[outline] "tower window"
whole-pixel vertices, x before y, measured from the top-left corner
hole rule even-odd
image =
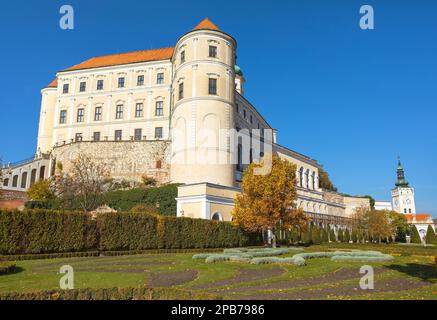
[[[103,80],[97,80],[97,90],[103,90],[103,84],[104,84]]]
[[[182,81],[179,85],[179,100],[180,100],[184,98],[184,84]]]
[[[67,94],[69,91],[69,84],[63,84],[63,94]]]
[[[80,82],[80,87],[79,91],[81,92],[85,92],[86,90],[86,82]]]
[[[121,141],[122,139],[122,130],[115,130],[115,141]]]
[[[119,79],[118,77],[118,88],[124,88],[125,86],[125,79],[124,77],[120,77]]]
[[[158,73],[157,76],[157,84],[163,84],[164,82],[164,73]]]
[[[66,124],[67,111],[65,110],[61,110],[60,112],[60,116],[59,123],[62,124]]]
[[[163,128],[161,127],[156,127],[155,130],[155,139],[159,139],[163,138]]]
[[[141,141],[142,137],[142,129],[140,128],[136,129],[135,128],[134,135],[134,140],[137,141]]]
[[[217,47],[215,46],[209,46],[209,57],[211,57],[216,58],[217,56]]]
[[[94,120],[97,121],[101,121],[102,119],[102,107],[98,106],[100,107],[96,107],[95,109],[95,113]]]
[[[117,105],[116,108],[116,119],[123,119],[123,105]]]
[[[163,101],[157,101],[156,103],[155,116],[163,116],[164,114],[163,105]]]
[[[77,111],[77,122],[80,123],[84,121],[84,110],[83,108],[79,108]]]
[[[182,51],[180,55],[181,64],[185,63],[185,51]]]
[[[217,93],[217,79],[209,78],[209,89],[208,91],[210,95],[216,95]]]
[[[143,86],[144,84],[144,75],[139,75],[137,79],[137,86]]]
[[[136,108],[135,117],[138,118],[143,117],[143,103],[138,103],[136,104]]]

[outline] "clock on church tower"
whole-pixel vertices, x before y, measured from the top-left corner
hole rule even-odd
[[[392,198],[393,210],[400,213],[409,214],[416,214],[415,204],[414,197],[414,188],[410,187],[408,182],[405,178],[405,174],[404,169],[401,163],[400,159],[398,160],[397,175],[397,180],[395,184],[395,188],[392,191]]]

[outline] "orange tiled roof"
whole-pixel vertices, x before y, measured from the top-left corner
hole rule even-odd
[[[416,214],[416,221],[429,221],[427,220],[432,219],[430,214]],[[405,214],[407,221],[412,221],[413,219],[413,215],[411,214]]]
[[[66,69],[63,71],[68,71],[101,67],[119,65],[142,62],[151,61],[155,61],[171,59],[173,54],[174,48],[163,48],[161,49],[156,49],[133,52],[118,54],[95,57],[76,65]]]
[[[58,80],[57,78],[55,79],[46,87],[51,88],[56,88],[58,85]]]
[[[208,18],[206,18],[196,26],[193,30],[215,30],[220,31],[220,29]]]

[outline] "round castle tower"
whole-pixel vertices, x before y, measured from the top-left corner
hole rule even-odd
[[[235,63],[236,41],[229,35],[223,32],[207,18],[191,31],[182,36],[177,43],[172,57],[173,69],[172,97],[173,101],[173,107],[170,127],[172,139],[171,162],[171,181],[189,184],[205,182],[229,186],[234,186],[234,173],[235,165],[231,164],[229,130],[234,128],[234,117]]]

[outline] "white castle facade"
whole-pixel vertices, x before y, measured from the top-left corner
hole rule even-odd
[[[138,181],[143,176],[153,177],[161,183],[182,183],[178,190],[177,216],[229,221],[244,169],[248,164],[272,153],[297,165],[298,205],[321,224],[344,226],[347,219],[356,207],[369,206],[368,199],[348,197],[338,193],[324,190],[319,187],[319,165],[317,161],[276,143],[276,132],[244,95],[244,76],[236,61],[237,42],[232,36],[222,31],[207,18],[179,39],[174,47],[97,57],[58,72],[54,81],[41,91],[42,97],[36,158],[7,167],[3,188],[22,192],[38,179],[46,179],[53,175],[56,160],[62,162],[67,170],[69,162],[82,152],[108,165],[114,178]]]

